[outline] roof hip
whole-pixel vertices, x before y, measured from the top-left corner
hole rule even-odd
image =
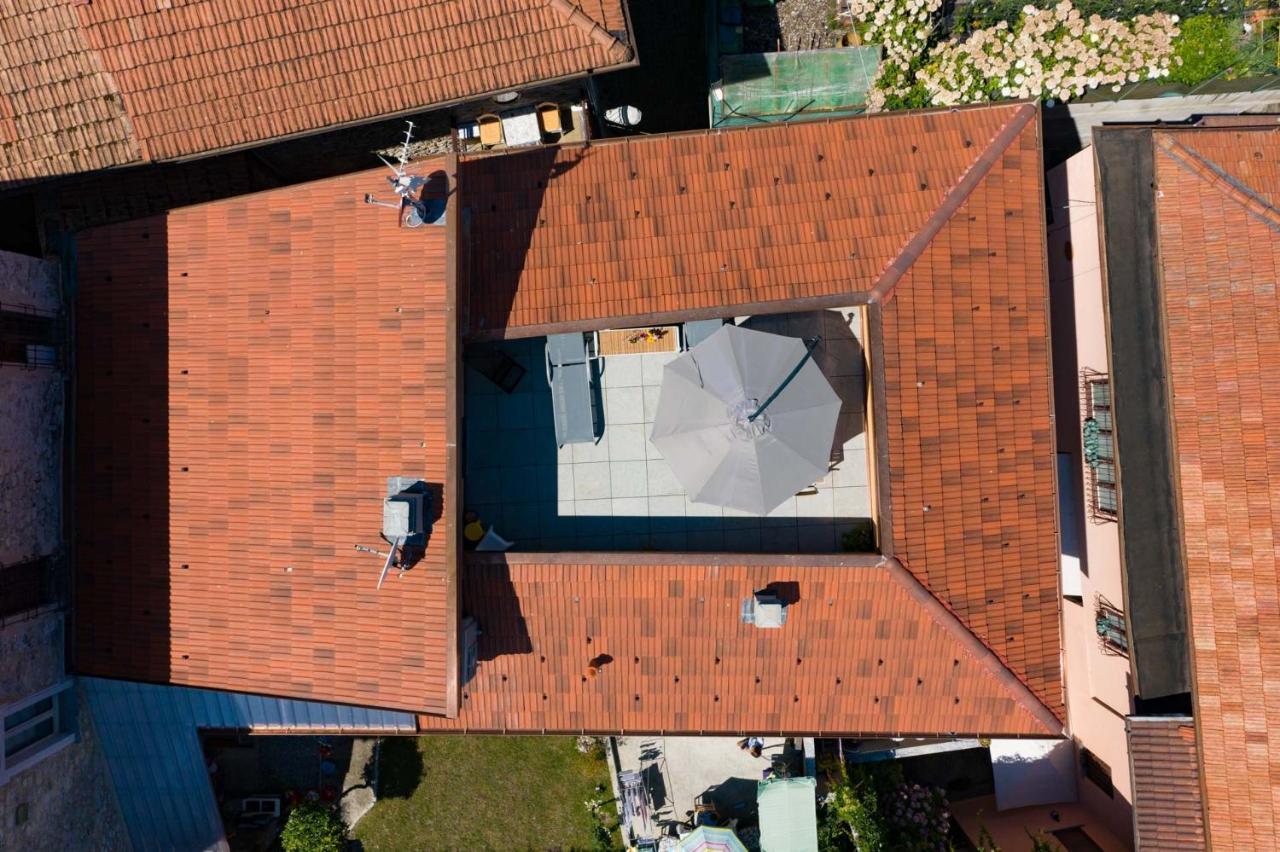
[[[886,302],[891,299],[897,284],[996,164],[1000,156],[1020,135],[1030,121],[1038,115],[1038,107],[1032,104],[1024,104],[1001,129],[954,186],[949,190],[933,213],[891,262],[868,294],[871,302]]]
[[[1242,182],[1229,174],[1216,163],[1165,133],[1155,133],[1154,143],[1183,168],[1211,185],[1223,195],[1243,206],[1247,212],[1275,231],[1280,231],[1280,210],[1268,202]]]
[[[1063,720],[1038,697],[1033,690],[1016,675],[986,643],[970,630],[960,618],[909,571],[898,558],[889,557],[882,563],[890,576],[944,629],[951,633],[962,646],[1008,690],[1013,699],[1046,728],[1046,732],[1058,736],[1064,732]]]

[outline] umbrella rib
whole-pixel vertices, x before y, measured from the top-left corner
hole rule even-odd
[[[812,356],[813,352],[821,341],[821,336],[816,336],[805,343],[806,351],[802,358],[783,381],[754,413],[749,416],[748,422],[754,422],[781,393],[798,374]]]

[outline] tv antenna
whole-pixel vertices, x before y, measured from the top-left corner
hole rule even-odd
[[[407,167],[409,161],[414,125],[413,121],[406,121],[407,127],[395,163],[389,160],[380,153],[375,154],[393,173],[386,178],[399,200],[395,202],[379,200],[372,192],[364,194],[364,202],[371,205],[380,206],[403,211],[402,222],[409,227],[417,227],[425,223],[427,219],[426,205],[419,197],[421,189],[427,182],[423,176],[408,174]]]
[[[398,577],[404,575],[403,564],[397,559],[397,555],[402,549],[405,542],[403,538],[399,538],[390,543],[390,550],[385,552],[360,544],[354,546],[356,550],[378,556],[385,559],[376,588],[380,589],[391,567],[396,564],[401,567]]]

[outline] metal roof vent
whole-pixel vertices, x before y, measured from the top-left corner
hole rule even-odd
[[[758,592],[743,601],[741,611],[741,622],[753,625],[759,628],[780,628],[785,624],[787,615],[785,604],[775,595],[762,592]]]

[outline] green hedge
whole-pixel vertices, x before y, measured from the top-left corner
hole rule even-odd
[[[331,808],[315,802],[304,802],[291,812],[280,838],[284,852],[341,852],[346,848],[347,830],[340,816]]]
[[[1202,13],[1182,21],[1174,46],[1174,62],[1170,68],[1169,79],[1191,86],[1207,81],[1230,68],[1240,58],[1236,46],[1236,34],[1237,22]]]

